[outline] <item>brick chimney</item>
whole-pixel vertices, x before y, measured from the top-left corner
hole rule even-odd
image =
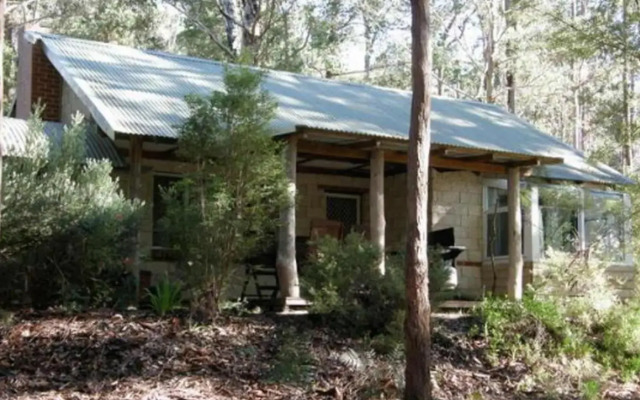
[[[27,119],[31,113],[33,106],[39,102],[45,107],[41,118],[48,121],[60,121],[62,90],[62,79],[60,75],[44,53],[42,42],[31,43],[25,36],[23,29],[18,34],[18,64],[16,98],[16,118]]]

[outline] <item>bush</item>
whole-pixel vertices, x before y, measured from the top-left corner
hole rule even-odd
[[[165,194],[167,209],[165,224],[179,256],[178,270],[192,301],[191,310],[207,319],[214,317],[227,295],[227,290],[234,272],[238,271],[243,261],[268,247],[278,225],[279,212],[287,202],[287,181],[281,154],[282,146],[270,136],[269,124],[275,113],[276,105],[267,92],[261,89],[262,76],[245,68],[238,67],[225,71],[224,82],[225,90],[212,93],[210,97],[189,96],[186,100],[191,113],[179,131],[178,146],[179,155],[194,165],[194,170]]]
[[[503,298],[487,298],[476,311],[482,319],[484,336],[489,340],[489,348],[495,355],[500,354],[506,355],[523,354],[532,351],[546,355],[555,355],[562,353],[578,356],[584,355],[590,351],[590,345],[586,340],[585,331],[579,326],[574,326],[570,324],[557,306],[553,302],[536,299],[531,293],[527,293],[524,297],[522,302],[513,302]]]
[[[118,182],[111,177],[112,168],[108,161],[86,160],[84,154],[86,128],[78,117],[70,127],[66,127],[59,141],[50,141],[43,131],[43,123],[35,116],[30,120],[24,155],[7,159],[3,182],[4,202],[0,256],[5,285],[3,300],[14,304],[27,299],[37,308],[68,302],[94,306],[114,306],[118,301],[119,291],[130,287],[126,271],[134,246],[134,238],[140,216],[141,204],[126,199],[119,188]]]
[[[603,366],[619,370],[625,378],[636,376],[640,371],[640,303],[634,301],[627,303],[619,302],[605,270],[606,263],[583,259],[562,253],[552,252],[544,267],[537,271],[533,286],[528,290],[522,302],[513,302],[499,298],[487,298],[477,310],[483,321],[484,333],[494,354],[525,356],[533,354],[544,356],[568,356],[576,359],[591,358]]]
[[[330,237],[323,237],[318,241],[316,254],[312,258],[302,277],[307,294],[312,303],[311,311],[331,320],[332,326],[356,335],[368,334],[372,335],[383,334],[399,330],[389,326],[394,321],[402,320],[405,307],[404,258],[401,254],[387,258],[385,276],[380,275],[376,265],[379,255],[378,249],[361,235],[353,233],[347,236],[342,242]],[[449,279],[441,261],[434,252],[431,256],[429,275],[430,292],[434,301],[442,296],[444,283]]]
[[[616,291],[607,272],[608,263],[604,260],[593,258],[588,258],[575,254],[550,250],[545,260],[534,268],[534,279],[532,287],[534,295],[538,298],[552,301],[557,307],[561,308],[566,316],[590,328],[590,325],[600,323],[609,310],[618,302]]]

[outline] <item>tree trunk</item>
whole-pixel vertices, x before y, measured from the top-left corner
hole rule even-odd
[[[242,21],[244,28],[242,34],[242,47],[249,50],[253,55],[254,64],[258,64],[259,51],[260,25],[258,21],[258,17],[260,13],[260,6],[261,0],[243,0],[243,12]]]
[[[580,150],[583,150],[583,141],[582,114],[580,98],[581,72],[581,68],[579,62],[576,60],[572,60],[571,63],[572,72],[573,90],[574,116],[574,128],[573,141],[574,147]],[[571,17],[574,24],[580,12],[580,10],[576,0],[572,0],[571,9]]]
[[[3,59],[3,50],[0,53],[0,227],[1,225],[1,217],[3,201],[3,167],[4,145],[4,109],[3,105],[4,99],[4,87],[3,82],[4,78]],[[6,0],[0,0],[0,45],[4,46],[4,24],[5,4]],[[1,234],[0,239],[1,241]]]
[[[427,230],[428,176],[430,145],[430,45],[429,0],[412,0],[412,73],[413,91],[408,158],[408,185],[407,189],[408,223],[406,254],[406,288],[407,310],[405,322],[405,349],[406,355],[405,384],[404,400],[420,400],[431,399],[430,365],[431,361],[430,312],[428,281]]]
[[[236,0],[223,0],[221,5],[224,12],[223,18],[225,22],[225,29],[227,40],[227,44],[232,53],[237,57],[239,56],[242,50],[242,28],[237,24],[240,20],[239,16],[240,14]]]
[[[507,101],[508,109],[510,112],[515,114],[516,106],[516,93],[515,70],[515,58],[516,58],[513,41],[509,39],[506,45],[507,64],[509,67],[506,73],[507,95]],[[506,15],[507,29],[514,30],[516,29],[516,21],[512,7],[516,0],[505,0],[504,6]]]
[[[280,224],[278,246],[276,265],[281,294],[283,299],[300,297],[299,281],[297,271],[295,242],[296,236],[296,220],[295,211],[296,189],[296,173],[297,137],[290,137],[285,150],[286,172],[289,183],[288,185],[289,203],[283,209],[280,214]]]
[[[628,0],[623,0],[622,10],[623,18],[623,27],[624,31],[623,35],[624,39],[623,54],[623,74],[622,79],[623,99],[623,106],[624,118],[622,130],[623,150],[623,172],[628,173],[631,171],[633,162],[632,157],[631,123],[630,118],[630,104],[629,81],[629,76],[628,33],[629,29],[628,25]]]
[[[364,61],[365,81],[370,81],[371,63],[371,54],[373,50],[372,41],[372,36],[371,27],[368,19],[366,15],[363,15],[364,30],[365,48],[364,57]]]
[[[495,43],[494,38],[494,32],[493,15],[491,15],[489,21],[487,21],[488,26],[484,38],[484,52],[483,52],[485,63],[485,74],[484,78],[485,100],[488,103],[494,103],[493,87],[494,71],[495,67],[494,54]],[[491,6],[491,13],[493,13],[493,6]]]

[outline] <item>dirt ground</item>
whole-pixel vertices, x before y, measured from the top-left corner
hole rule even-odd
[[[401,399],[402,366],[401,357],[379,356],[370,351],[358,350],[365,348],[363,342],[343,338],[303,316],[291,317],[262,316],[226,317],[212,325],[192,326],[179,316],[162,319],[141,312],[119,313],[109,311],[97,311],[73,315],[51,312],[29,312],[16,314],[12,323],[0,327],[0,399],[155,399],[159,400],[234,399]],[[436,399],[550,399],[546,389],[533,385],[526,385],[532,370],[522,363],[505,360],[488,363],[484,356],[486,343],[481,339],[469,339],[468,330],[473,322],[469,318],[441,317],[434,319],[434,394]],[[640,399],[640,389],[638,385],[613,381],[602,389],[607,399]],[[568,384],[566,390],[552,398],[581,399],[580,388]],[[562,365],[551,373],[561,374]]]

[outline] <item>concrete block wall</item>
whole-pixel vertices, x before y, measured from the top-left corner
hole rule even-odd
[[[369,221],[369,178],[364,178],[311,174],[297,174],[297,192],[296,215],[296,235],[305,237],[310,235],[311,219],[326,219],[326,188],[331,188],[333,192],[339,192],[339,188],[344,188],[345,192],[356,190],[360,190],[360,213],[362,225],[368,225]]]
[[[468,172],[434,172],[433,179],[433,218],[434,230],[453,227],[455,231],[456,245],[465,246],[466,250],[458,259],[458,273],[459,289],[463,294],[473,297],[482,295],[482,274],[483,218],[482,200],[483,187],[482,176]],[[388,249],[395,250],[403,250],[405,245],[407,216],[406,209],[406,173],[385,178],[385,209],[387,224],[386,236]]]
[[[507,295],[508,270],[509,266],[508,261],[505,257],[501,257],[495,260],[495,268],[496,280],[495,291],[493,291],[493,278],[494,273],[492,265],[490,261],[484,261],[482,267],[482,292],[488,294],[491,292],[496,295]],[[529,261],[525,261],[523,271],[523,283],[525,287],[533,282],[533,270],[535,267],[535,263]]]

